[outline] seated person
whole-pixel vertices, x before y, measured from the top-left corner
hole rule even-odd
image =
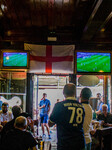
[[[37,146],[36,148],[37,143],[36,141],[30,132],[26,131],[27,125],[27,119],[25,117],[21,116],[20,116],[16,118],[15,121],[14,125],[15,127],[14,129],[9,131],[4,137],[2,144],[2,150],[28,150],[29,148],[33,150],[37,150]]]
[[[2,110],[0,110],[0,115],[1,125],[3,125],[3,126],[9,121],[13,119],[13,117],[12,112],[8,111],[9,106],[8,103],[4,102],[2,105]]]
[[[12,111],[14,118],[10,121],[5,124],[1,133],[2,139],[3,137],[9,130],[14,129],[14,123],[16,118],[18,117],[22,110],[20,106],[15,105],[15,106],[12,107]]]
[[[19,116],[22,116],[26,118],[27,120],[27,130],[33,134],[35,137],[34,126],[34,122],[31,118],[30,114],[29,114],[26,112],[22,112],[22,114],[21,112]]]
[[[98,115],[97,120],[99,120],[97,121],[102,120],[101,123],[102,126],[103,124],[103,127],[112,127],[112,113],[111,115],[108,111],[108,105],[107,104],[103,104],[102,107],[102,113]]]

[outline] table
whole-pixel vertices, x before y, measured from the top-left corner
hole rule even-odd
[[[95,135],[93,136],[99,140],[99,149],[98,150],[112,150],[112,127],[106,127],[108,128],[97,129]],[[93,150],[97,150],[96,149],[93,148]]]

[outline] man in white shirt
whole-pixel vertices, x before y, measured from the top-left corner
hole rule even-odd
[[[13,119],[13,117],[12,112],[8,111],[9,106],[8,103],[4,102],[2,105],[2,110],[0,112],[0,121],[2,126],[3,124],[3,126],[9,121]]]
[[[92,113],[92,109],[89,103],[89,100],[92,94],[91,90],[88,88],[83,88],[80,95],[81,101],[82,105],[83,104],[85,111],[85,115],[83,127],[85,140],[86,142],[86,146],[85,150],[91,150],[91,145],[92,139],[91,141],[90,131],[91,127],[90,124],[91,126],[92,116],[93,118]]]

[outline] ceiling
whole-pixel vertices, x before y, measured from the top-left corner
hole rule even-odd
[[[37,42],[49,42],[47,37],[57,37],[55,43],[75,43],[73,42],[82,43],[99,43],[99,47],[101,43],[112,44],[112,0],[0,0],[0,42]]]

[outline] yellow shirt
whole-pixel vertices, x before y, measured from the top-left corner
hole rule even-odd
[[[82,103],[84,107],[85,111],[85,116],[83,126],[84,133],[86,144],[90,143],[91,141],[92,143],[90,132],[91,127],[90,124],[91,126],[92,116],[92,109],[90,105],[91,104],[86,104]]]

